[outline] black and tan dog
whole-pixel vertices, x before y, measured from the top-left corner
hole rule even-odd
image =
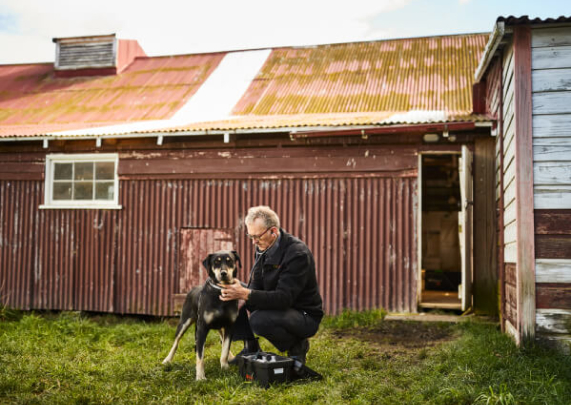
[[[222,369],[229,368],[228,361],[233,359],[230,348],[234,325],[238,312],[238,301],[223,301],[219,299],[221,291],[220,285],[232,283],[236,276],[238,267],[241,263],[237,251],[217,251],[204,259],[203,264],[208,271],[209,277],[204,285],[195,287],[187,294],[182,310],[180,321],[177,327],[174,343],[168,355],[164,360],[163,364],[169,363],[173,358],[182,337],[188,328],[195,322],[196,366],[196,380],[205,380],[204,363],[204,346],[208,332],[212,329],[218,329],[222,342],[222,350],[220,360]]]

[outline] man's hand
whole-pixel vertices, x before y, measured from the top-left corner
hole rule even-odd
[[[240,299],[247,300],[250,293],[250,290],[242,286],[238,279],[234,279],[232,284],[218,285],[222,288],[220,298],[223,301],[228,301]]]

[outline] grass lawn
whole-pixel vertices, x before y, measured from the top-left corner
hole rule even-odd
[[[456,324],[383,321],[380,311],[348,314],[325,320],[319,332],[312,340],[307,364],[325,377],[322,381],[273,386],[267,390],[242,380],[235,368],[223,372],[219,365],[220,344],[217,333],[211,332],[207,341],[205,361],[207,381],[196,382],[193,332],[189,331],[182,342],[172,364],[164,366],[160,363],[170,349],[174,335],[176,320],[152,321],[112,316],[92,316],[76,313],[49,314],[15,313],[0,309],[0,404],[117,404],[126,403],[149,404],[223,403],[242,404],[371,404],[571,404],[571,358],[539,347],[523,351],[517,348],[508,337],[500,333],[496,325],[472,321]],[[276,352],[267,342],[261,339],[263,349]],[[233,344],[234,354],[241,349],[240,344]]]

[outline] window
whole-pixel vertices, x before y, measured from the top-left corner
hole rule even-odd
[[[120,209],[118,202],[118,179],[117,174],[118,154],[90,154],[88,155],[47,155],[46,160],[45,193],[45,204],[39,208],[97,208]]]

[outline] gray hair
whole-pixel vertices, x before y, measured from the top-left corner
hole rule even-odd
[[[278,215],[268,206],[256,206],[249,209],[245,219],[245,224],[252,224],[256,219],[261,218],[267,228],[274,227],[280,228],[280,221]]]

